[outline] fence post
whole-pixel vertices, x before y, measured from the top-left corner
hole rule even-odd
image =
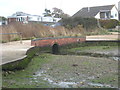
[[[20,33],[20,42],[22,45],[22,33]]]

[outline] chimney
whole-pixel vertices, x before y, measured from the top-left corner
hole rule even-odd
[[[88,12],[90,12],[90,7],[88,7]]]
[[[118,3],[118,11],[120,11],[120,0]]]

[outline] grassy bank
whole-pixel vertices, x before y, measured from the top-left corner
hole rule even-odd
[[[97,56],[95,57],[101,56],[99,57],[104,56],[108,56],[106,57],[111,56],[112,56],[112,54],[108,55],[104,54],[106,52],[110,52],[115,50],[115,48],[118,52],[118,46],[119,42],[109,41],[99,41],[101,42],[97,41],[92,41],[94,42],[90,41],[87,41],[87,42],[72,44],[60,47],[60,54],[63,54],[67,55],[65,54],[70,55],[82,55]],[[96,53],[97,51],[99,52],[103,52],[101,53]]]
[[[53,37],[68,36],[79,36],[94,35],[109,34],[107,30],[102,30],[98,28],[90,29],[86,31],[86,29],[84,29],[82,25],[76,26],[75,28],[69,29],[66,28],[62,26],[60,26],[53,28],[49,26],[45,26],[40,23],[31,23],[25,24],[18,22],[14,23],[11,23],[7,25],[2,26],[2,28],[0,28],[0,32],[3,33],[21,33],[22,37],[22,39],[32,39],[44,37]],[[0,42],[4,43],[12,41],[20,40],[21,38],[20,34],[12,34],[8,35],[2,35],[2,37],[0,41]]]
[[[69,30],[61,26],[53,28],[49,26],[45,26],[40,23],[31,23],[25,24],[18,22],[14,23],[11,23],[7,25],[2,26],[2,28],[0,30],[2,33],[22,33],[22,38],[25,39],[31,39],[45,37],[51,37],[66,36],[77,36],[75,35],[81,36],[84,30],[82,27],[74,29]],[[2,42],[12,41],[16,40],[20,40],[20,35],[16,34],[14,35],[2,35]]]

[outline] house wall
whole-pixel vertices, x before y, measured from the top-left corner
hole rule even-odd
[[[111,19],[114,19],[119,20],[119,17],[117,8],[114,6],[111,11]]]
[[[29,16],[29,21],[41,21],[41,17],[39,16]]]
[[[0,21],[0,25],[2,25],[2,21]]]
[[[18,20],[15,18],[8,18],[8,24],[11,22],[16,22]]]
[[[100,11],[95,17],[96,19],[100,19]]]
[[[111,11],[111,19],[114,19],[119,20],[119,16],[117,8],[114,6]],[[100,19],[100,11],[95,17],[95,18]]]

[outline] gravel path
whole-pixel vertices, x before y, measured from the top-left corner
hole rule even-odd
[[[86,39],[87,41],[92,40],[98,40],[96,41],[101,40],[118,40],[119,38],[118,39],[119,34],[116,34],[112,35],[96,35],[90,36],[86,36]]]

